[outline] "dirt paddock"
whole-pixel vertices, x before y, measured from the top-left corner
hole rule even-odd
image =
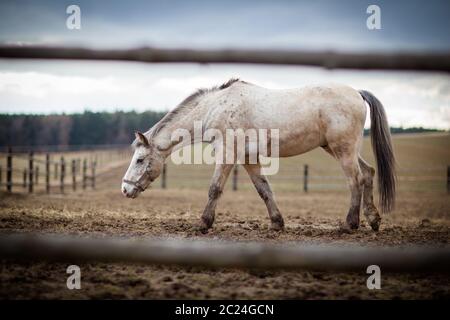
[[[346,214],[349,196],[347,192],[315,192],[307,194],[295,192],[284,192],[277,194],[277,201],[286,221],[286,230],[281,232],[269,231],[269,219],[265,208],[255,191],[226,192],[219,203],[215,224],[208,234],[197,233],[195,227],[206,200],[206,192],[198,190],[148,190],[139,198],[132,200],[123,198],[117,190],[97,191],[64,195],[0,195],[0,229],[2,233],[23,232],[37,232],[100,237],[104,236],[147,237],[158,236],[183,238],[222,239],[241,241],[253,240],[271,242],[299,241],[306,243],[360,244],[369,246],[418,245],[448,246],[450,233],[450,196],[445,193],[404,192],[399,194],[396,212],[384,216],[380,232],[373,232],[362,217],[361,229],[346,234],[338,229]],[[357,273],[329,272],[216,269],[97,263],[71,263],[80,265],[82,277],[82,290],[68,290],[66,284],[68,264],[37,261],[27,263],[3,260],[0,264],[0,298],[7,299],[29,298],[50,299],[96,298],[101,299],[119,298],[172,299],[236,299],[240,298],[261,299],[373,299],[450,298],[450,278],[448,274],[382,273],[382,290],[368,290],[366,286],[367,275],[364,269]]]

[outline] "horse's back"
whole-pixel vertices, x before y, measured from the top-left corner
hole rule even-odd
[[[327,144],[329,140],[334,140],[343,137],[355,139],[361,134],[364,125],[366,114],[366,108],[360,95],[356,90],[348,86],[336,85],[311,86],[295,89],[273,90],[245,83],[235,83],[226,95],[227,102],[224,112],[230,125],[236,128],[256,128],[279,129],[280,145],[280,156],[287,156],[297,155]],[[230,120],[230,116],[236,118]]]
[[[230,92],[226,95],[233,103],[227,105],[233,110],[237,109],[245,111],[251,114],[255,120],[262,120],[272,122],[283,121],[293,119],[297,116],[306,117],[320,113],[327,113],[334,114],[339,113],[354,114],[360,116],[365,116],[365,109],[363,100],[358,91],[348,86],[334,84],[315,86],[309,86],[301,88],[291,89],[269,89],[243,82],[244,83],[238,83],[229,88]]]

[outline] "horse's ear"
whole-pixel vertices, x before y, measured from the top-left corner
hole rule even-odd
[[[135,132],[136,139],[138,139],[143,145],[148,147],[149,145],[148,139],[145,136],[145,135],[138,131]]]

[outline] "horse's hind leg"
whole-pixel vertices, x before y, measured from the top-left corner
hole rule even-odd
[[[199,229],[204,233],[211,227],[214,221],[215,217],[215,210],[218,200],[223,192],[223,188],[233,166],[232,164],[217,164],[211,181],[209,190],[208,195],[208,201],[201,218],[201,221]]]
[[[359,162],[363,175],[364,184],[363,195],[363,208],[364,214],[367,220],[371,227],[374,231],[378,231],[381,222],[381,218],[376,207],[375,206],[373,200],[373,179],[375,172],[374,168],[364,161],[360,155],[359,158]]]
[[[261,168],[260,164],[248,164],[244,166],[250,177],[258,193],[265,203],[271,220],[271,229],[278,231],[284,229],[284,221],[276,204],[273,197],[273,194],[268,181],[266,177],[261,173]]]
[[[350,206],[346,220],[347,226],[351,229],[356,229],[359,227],[360,219],[360,211],[363,185],[363,177],[358,160],[358,156],[355,148],[337,145],[331,146],[330,145],[322,147],[326,151],[339,160],[344,173],[347,178],[351,193],[351,199]]]
[[[347,225],[352,229],[356,229],[359,227],[360,219],[360,212],[362,192],[362,185],[363,179],[359,164],[356,156],[352,154],[348,154],[350,155],[345,155],[340,159],[341,165],[346,176],[348,180],[348,182],[351,192],[351,201],[350,206],[346,220]]]

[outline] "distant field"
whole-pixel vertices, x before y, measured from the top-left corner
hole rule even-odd
[[[398,166],[398,189],[408,191],[446,191],[446,184],[447,166],[450,165],[450,133],[422,133],[420,134],[399,134],[393,136],[394,147]],[[309,191],[334,190],[347,192],[346,181],[338,162],[321,149],[317,149],[308,153],[294,157],[281,159],[279,174],[268,177],[275,191],[301,191],[303,187],[303,166],[308,163],[310,176],[309,181]],[[125,153],[118,154],[117,151],[105,150],[97,151],[53,153],[51,157],[53,161],[59,161],[62,155],[68,164],[67,171],[67,182],[71,182],[70,165],[71,159],[88,159],[88,162],[94,159],[98,162],[97,172],[107,174],[108,180],[99,179],[103,187],[117,188],[131,158],[131,148],[129,156]],[[213,165],[174,165],[169,158],[167,169],[167,188],[203,189],[207,190],[214,167]],[[27,155],[23,153],[22,157],[14,158],[14,182],[20,184],[23,180],[23,170],[28,167]],[[252,189],[253,187],[244,169],[239,166],[238,189]],[[363,147],[363,157],[370,163],[375,166],[375,162],[369,137],[365,137]],[[37,154],[35,158],[41,161],[36,163],[40,169],[40,183],[38,190],[43,188],[45,165],[41,162],[45,159],[43,154]],[[6,154],[0,154],[0,165],[3,171],[2,182],[5,182]],[[59,183],[58,179],[52,178],[51,183],[56,187]],[[160,181],[155,181],[153,187],[160,188]],[[117,168],[119,165],[120,169],[108,173],[109,168]],[[232,184],[229,178],[226,188],[230,189]],[[81,175],[78,171],[77,180],[81,180]],[[16,187],[15,191],[24,191]],[[54,168],[52,164],[52,173]]]

